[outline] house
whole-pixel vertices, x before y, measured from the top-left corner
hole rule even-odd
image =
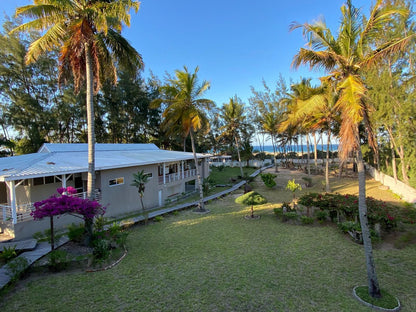
[[[102,205],[107,206],[105,217],[117,217],[142,211],[136,186],[131,186],[133,179],[133,173],[143,170],[149,176],[143,199],[146,209],[161,207],[174,198],[186,192],[195,191],[197,184],[196,170],[192,153],[162,150],[153,144],[96,144],[95,166],[96,174],[96,198]],[[43,231],[49,227],[49,220],[34,221],[30,215],[34,202],[42,200],[56,193],[56,188],[71,186],[77,189],[77,196],[86,197],[88,163],[87,159],[88,149],[87,144],[48,144],[43,145],[37,153],[10,157],[0,158],[0,224],[2,231],[19,239],[31,237],[36,232]],[[209,175],[208,154],[197,154],[199,170],[202,180]],[[61,228],[74,222],[81,222],[78,218],[71,216],[62,216],[55,221],[56,227]]]

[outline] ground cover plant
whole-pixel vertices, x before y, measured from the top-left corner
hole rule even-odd
[[[352,297],[352,288],[357,285],[366,285],[366,280],[362,246],[353,243],[333,226],[300,226],[279,222],[273,214],[273,209],[292,198],[292,193],[283,189],[290,177],[284,175],[281,169],[277,181],[281,188],[269,190],[258,177],[253,183],[254,189],[266,197],[270,202],[256,207],[256,213],[262,217],[255,222],[247,222],[243,217],[250,213],[250,207],[243,207],[233,201],[244,192],[239,191],[206,206],[211,212],[205,215],[196,215],[189,210],[165,216],[163,222],[152,222],[147,226],[138,226],[131,229],[127,238],[128,255],[116,266],[110,270],[92,273],[79,272],[29,276],[17,283],[13,289],[2,295],[0,306],[2,311],[41,311],[82,311],[92,310],[101,311],[275,311],[371,311]],[[390,246],[375,248],[374,253],[381,286],[400,299],[404,311],[415,311],[416,267],[416,245],[409,245],[402,249],[395,249]],[[340,193],[352,193],[356,186],[347,179],[342,181],[330,180]],[[368,194],[381,193],[385,201],[399,202],[387,192],[378,190],[379,183],[370,182],[368,186]],[[307,193],[300,190],[300,195]]]

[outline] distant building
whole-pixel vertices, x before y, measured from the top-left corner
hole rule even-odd
[[[164,206],[167,201],[186,192],[195,190],[197,177],[192,153],[162,150],[153,144],[96,144],[95,166],[96,174],[96,197],[102,205],[107,206],[105,217],[116,217],[141,211],[137,188],[131,185],[133,178],[133,173],[143,170],[149,177],[143,198],[146,209]],[[77,189],[77,196],[86,196],[87,174],[88,169],[87,144],[44,144],[37,153],[10,157],[0,158],[0,224],[2,231],[7,232],[18,239],[31,237],[35,232],[43,231],[49,227],[48,220],[34,221],[30,215],[34,202],[42,200],[56,193],[56,188],[71,186]],[[197,154],[199,167],[202,179],[209,175],[208,154]],[[80,219],[72,216],[62,216],[55,221],[57,229]]]

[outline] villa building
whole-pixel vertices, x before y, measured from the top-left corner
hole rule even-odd
[[[96,144],[95,166],[96,174],[96,198],[106,209],[105,217],[115,217],[142,211],[136,186],[132,186],[133,174],[143,170],[149,177],[145,190],[143,201],[146,209],[161,207],[174,198],[188,192],[195,191],[197,184],[196,170],[192,153],[162,150],[153,144]],[[36,232],[43,231],[49,227],[49,220],[34,221],[30,214],[33,208],[33,203],[44,199],[56,193],[56,188],[71,186],[77,189],[77,196],[85,197],[86,193],[88,162],[87,158],[88,148],[87,144],[44,144],[37,153],[10,157],[0,158],[0,222],[1,230],[18,239],[31,237]],[[208,154],[197,154],[199,171],[203,180],[209,175]],[[62,216],[55,221],[56,227],[64,227],[69,224],[81,220],[73,216]]]

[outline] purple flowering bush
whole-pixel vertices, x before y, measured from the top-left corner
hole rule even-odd
[[[92,219],[96,216],[105,214],[105,207],[101,206],[97,201],[93,201],[72,196],[77,191],[72,187],[65,188],[58,188],[57,191],[61,196],[54,195],[44,200],[34,203],[35,209],[31,212],[31,216],[36,220],[40,220],[46,217],[50,217],[57,216],[68,213],[81,215],[85,220]]]

